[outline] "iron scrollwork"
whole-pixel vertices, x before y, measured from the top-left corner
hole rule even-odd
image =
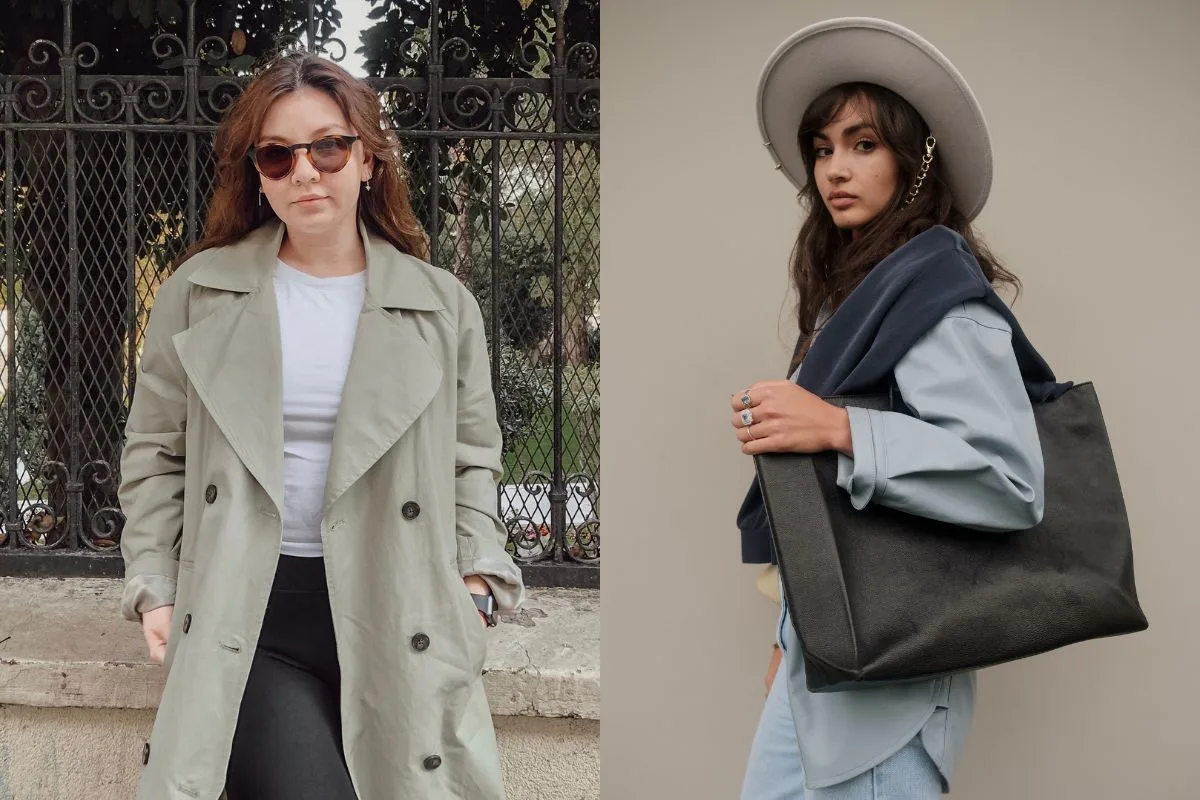
[[[62,0],[63,28],[60,42],[38,37],[28,46],[25,71],[0,77],[0,142],[17,162],[0,164],[0,228],[16,246],[0,253],[9,287],[30,279],[30,252],[51,238],[64,253],[75,253],[69,282],[46,284],[38,309],[107,301],[127,309],[129,327],[116,371],[127,373],[122,391],[130,391],[151,291],[140,286],[162,279],[153,271],[197,235],[212,180],[211,136],[249,79],[226,65],[244,58],[242,41],[198,29],[196,0],[183,0],[185,14],[177,29],[158,29],[147,38],[151,74],[102,74],[105,53],[92,41],[73,42],[74,0]],[[590,42],[565,43],[564,3],[553,2],[558,30],[551,41],[543,31],[503,59],[510,77],[496,77],[477,67],[488,60],[462,36],[439,39],[438,25],[389,47],[401,74],[366,79],[381,94],[384,110],[418,181],[428,181],[428,225],[432,241],[453,256],[493,259],[484,271],[495,285],[512,266],[498,253],[505,235],[542,242],[553,263],[547,276],[559,308],[563,306],[564,265],[574,235],[586,241],[591,234],[567,231],[565,196],[572,180],[591,181],[579,195],[592,190],[598,165],[599,48]],[[78,432],[95,424],[83,410],[106,407],[84,402],[92,388],[76,374],[54,396],[71,409],[55,418],[72,420],[58,434],[52,454],[29,479],[8,474],[7,524],[0,534],[0,554],[23,550],[48,559],[65,552],[116,556],[125,520],[116,501],[117,458],[112,441],[97,444]],[[564,430],[551,431],[548,448],[511,484],[502,485],[498,503],[513,555],[523,564],[599,566],[599,489],[595,465],[567,457]],[[126,275],[113,295],[86,294],[78,254],[91,252],[78,244],[88,226],[109,226],[124,252]],[[539,347],[524,343],[532,369],[549,370],[561,386],[567,364],[578,360],[568,349],[561,318]],[[307,36],[285,33],[259,58],[303,48],[344,63],[349,50],[342,38],[317,38],[311,1]],[[544,216],[525,220],[515,231],[498,231],[523,192]],[[99,158],[107,160],[106,175],[118,177],[111,196],[81,179]],[[73,352],[86,353],[79,315],[75,311],[64,329]],[[10,356],[3,392],[31,381]],[[576,178],[571,158],[585,151],[597,162],[584,165],[593,177]],[[489,323],[493,345],[509,323],[493,315]],[[472,158],[471,170],[454,171],[452,158]],[[431,260],[459,272],[435,246]],[[4,321],[21,338],[12,307]],[[566,416],[566,400],[557,392],[558,418]],[[471,238],[471,219],[483,219],[483,229]],[[171,179],[156,182],[152,173],[168,171]],[[0,415],[0,426],[11,426],[13,417]],[[516,300],[531,303],[526,286]],[[498,315],[520,313],[498,305]],[[119,413],[108,408],[104,425]],[[74,354],[68,369],[80,369]],[[464,186],[475,195],[459,198]]]

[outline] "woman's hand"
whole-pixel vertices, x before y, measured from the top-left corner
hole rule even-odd
[[[148,648],[150,658],[155,664],[163,665],[173,616],[173,605],[167,605],[142,613],[141,618],[143,632]]]
[[[487,582],[481,577],[477,575],[464,576],[463,580],[471,594],[492,596],[491,589]],[[487,619],[483,612],[479,610],[479,615],[485,628],[487,627]]]
[[[816,395],[789,381],[763,381],[732,397],[732,423],[742,444],[742,452],[749,455],[773,452],[812,453],[835,450],[852,457],[853,451],[848,412],[844,409],[826,402]],[[753,423],[748,428],[742,416],[748,409]],[[745,397],[749,397],[749,408],[744,404]]]
[[[767,694],[769,694],[782,659],[782,651],[776,643],[773,648],[773,653],[768,668],[765,680],[765,686]]]

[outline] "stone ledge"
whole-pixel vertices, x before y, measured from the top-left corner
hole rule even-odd
[[[148,660],[140,627],[118,616],[122,580],[89,578],[0,578],[0,701],[4,704],[49,707],[156,709],[163,684],[162,669]],[[600,720],[599,591],[583,589],[529,589],[523,610],[502,620],[491,632],[484,682],[494,716],[564,717]]]

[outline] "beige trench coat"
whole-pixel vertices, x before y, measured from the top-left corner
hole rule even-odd
[[[461,576],[481,573],[493,588],[502,610],[512,610],[524,597],[519,570],[504,549],[505,534],[496,512],[501,445],[481,314],[477,302],[452,275],[406,255],[360,226],[367,253],[367,289],[333,439],[321,528],[342,683],[340,700],[346,761],[360,800],[499,800],[503,793],[495,736],[481,678],[487,637]],[[138,800],[215,800],[221,795],[236,721],[280,551],[283,468],[281,350],[272,274],[285,228],[278,222],[261,227],[237,245],[205,251],[188,260],[160,288],[149,320],[123,455],[120,500],[127,519],[122,540],[127,582],[151,579],[172,587],[175,607],[165,664],[167,679],[138,786]],[[127,590],[122,613],[138,618]]]

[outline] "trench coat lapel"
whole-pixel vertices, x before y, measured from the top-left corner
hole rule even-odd
[[[230,292],[226,303],[173,338],[182,365],[199,398],[246,468],[260,483],[281,513],[283,506],[283,442],[281,350],[278,313],[273,285],[274,267],[283,234],[282,224],[258,228],[236,245],[200,254],[208,257],[188,276],[191,283]]]
[[[199,398],[242,462],[283,512],[283,435],[281,342],[273,279],[284,227],[276,222],[261,226],[236,245],[207,252],[204,262],[188,276],[191,283],[231,293],[227,303],[173,338],[180,360]],[[417,326],[417,315],[445,310],[432,290],[426,268],[359,224],[366,252],[368,277],[366,296],[359,319],[333,438],[324,502],[326,510],[409,429],[439,390],[444,370]]]
[[[359,224],[367,255],[368,288],[359,321],[335,429],[327,479],[324,508],[328,510],[411,426],[436,395],[442,383],[443,369],[418,327],[419,315],[444,311],[444,306],[433,293],[423,264],[403,254],[382,239],[369,233]]]

